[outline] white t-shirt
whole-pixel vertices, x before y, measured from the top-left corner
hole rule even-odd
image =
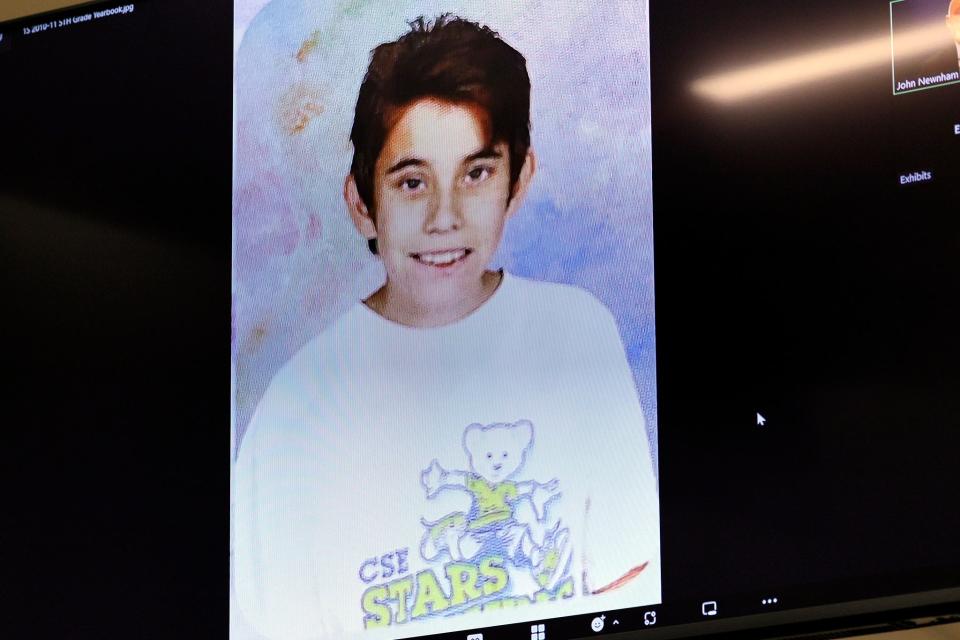
[[[308,344],[281,369],[260,402],[241,445],[233,480],[234,587],[240,615],[262,635],[272,639],[405,637],[660,603],[658,501],[643,415],[615,322],[608,310],[591,295],[573,287],[529,281],[505,274],[500,287],[486,303],[465,319],[440,328],[420,329],[397,325],[359,303]],[[620,588],[592,593],[641,567],[639,574]]]

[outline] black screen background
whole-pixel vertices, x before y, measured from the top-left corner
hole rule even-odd
[[[951,506],[960,484],[957,461],[960,444],[960,318],[957,295],[960,290],[960,224],[956,210],[960,141],[951,130],[960,117],[960,86],[949,86],[907,96],[892,96],[889,62],[792,90],[722,107],[693,95],[690,83],[706,74],[890,32],[887,4],[875,2],[767,2],[695,2],[654,2],[651,10],[655,235],[664,600],[703,600],[736,594],[793,594],[792,604],[955,585],[960,571],[960,514]],[[933,183],[900,186],[898,175],[920,169],[934,169]],[[768,419],[765,428],[756,427],[756,412]]]
[[[135,12],[21,38],[4,24],[9,48],[0,52],[0,120],[3,130],[0,157],[0,279],[2,295],[5,442],[2,588],[6,603],[0,636],[29,638],[226,638],[228,621],[230,270],[232,7],[231,1],[137,0]],[[80,15],[92,7],[52,15]],[[15,22],[15,30],[42,20]]]
[[[718,108],[691,95],[689,83],[718,65],[732,66],[888,28],[886,2],[804,2],[683,2],[654,2],[651,9],[660,455],[664,602],[684,602],[774,592],[795,605],[955,585],[960,564],[957,453],[960,444],[959,223],[955,213],[958,140],[948,135],[947,124],[960,120],[958,86],[893,98],[887,65],[733,108]],[[228,617],[228,482],[232,3],[142,0],[134,15],[16,41],[0,54],[4,151],[0,155],[0,268],[4,305],[9,487],[5,531],[9,591],[25,600],[13,627],[37,637],[225,637]],[[902,188],[898,173],[934,167],[935,182]],[[754,424],[758,410],[769,420],[763,431]]]

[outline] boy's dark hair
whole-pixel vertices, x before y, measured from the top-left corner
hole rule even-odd
[[[359,194],[371,213],[375,212],[373,176],[375,164],[390,131],[404,107],[425,98],[478,107],[485,116],[484,126],[490,143],[506,142],[509,148],[510,188],[512,193],[530,145],[530,84],[525,58],[501,39],[497,33],[487,27],[445,13],[431,22],[422,17],[410,22],[410,31],[395,41],[379,45],[372,52],[371,61],[359,91],[350,138],[355,149],[351,169]]]

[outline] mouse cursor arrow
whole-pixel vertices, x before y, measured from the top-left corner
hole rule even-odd
[[[764,426],[766,422],[766,420],[764,416],[762,416],[758,411],[756,415],[757,425],[760,426]]]

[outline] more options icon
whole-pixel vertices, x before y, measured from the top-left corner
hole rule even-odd
[[[702,603],[702,616],[716,616],[718,613],[718,605],[716,601],[707,601]]]

